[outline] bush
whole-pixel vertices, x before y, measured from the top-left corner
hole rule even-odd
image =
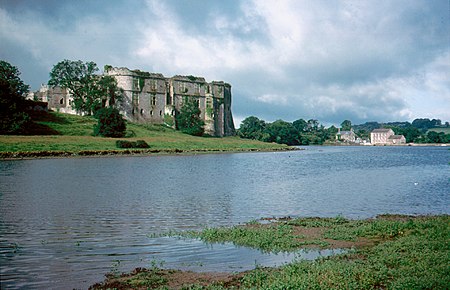
[[[117,140],[116,143],[116,147],[119,148],[133,148],[133,142],[129,141],[121,140]]]
[[[134,148],[149,148],[150,146],[143,140],[137,140],[134,145],[135,145]]]
[[[115,108],[108,107],[110,108],[103,108],[98,111],[95,116],[98,120],[98,124],[94,126],[94,135],[98,136],[109,137],[124,137],[126,132],[126,123],[119,111]]]
[[[117,140],[116,143],[116,147],[121,148],[149,148],[150,146],[143,140],[138,140],[134,142],[132,141],[121,140]]]
[[[184,133],[195,136],[202,136],[204,132],[204,123],[200,116],[201,111],[198,106],[198,100],[191,98],[186,98],[180,110],[175,117],[176,124],[176,128]]]

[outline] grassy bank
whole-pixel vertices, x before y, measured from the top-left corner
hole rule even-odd
[[[128,152],[123,149],[116,148],[116,141],[120,139],[96,137],[92,136],[94,125],[97,121],[92,117],[86,117],[50,112],[52,113],[42,113],[34,116],[35,124],[28,130],[35,135],[21,136],[14,136],[0,135],[0,153],[9,152],[62,152],[71,153],[95,151],[103,151],[106,156],[108,149],[114,155],[117,151]],[[150,146],[150,151],[140,150],[147,153],[162,152],[170,153],[177,151],[190,152],[201,151],[240,151],[263,150],[285,150],[287,146],[243,139],[236,137],[215,138],[209,137],[196,137],[188,135],[162,125],[148,125],[132,123],[127,123],[127,138],[120,138],[132,141],[145,140]]]
[[[164,270],[156,268],[146,269],[137,269],[132,273],[120,275],[109,275],[104,283],[93,285],[93,289],[115,288],[120,289],[145,289],[149,288],[170,289],[446,289],[450,283],[450,245],[449,216],[433,216],[419,217],[384,215],[375,219],[361,220],[348,220],[340,217],[328,219],[320,218],[309,218],[274,220],[268,223],[252,222],[245,225],[228,228],[207,229],[201,232],[183,234],[213,243],[229,241],[239,245],[257,248],[266,251],[294,251],[301,248],[315,247],[326,248],[352,248],[348,253],[312,261],[296,261],[280,268],[258,268],[244,273],[230,274],[214,274],[183,272],[174,270]]]

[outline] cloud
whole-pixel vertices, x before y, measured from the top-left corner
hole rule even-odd
[[[65,58],[93,60],[100,65],[109,64],[163,73],[168,76],[179,74],[191,74],[205,77],[209,80],[223,80],[233,85],[233,113],[239,120],[253,114],[268,121],[279,119],[291,121],[301,118],[314,118],[326,123],[338,124],[345,119],[351,119],[355,123],[369,121],[409,120],[420,117],[450,119],[449,96],[449,35],[448,0],[428,1],[412,0],[386,1],[306,1],[294,0],[272,1],[243,0],[230,2],[217,0],[117,1],[112,4],[106,1],[43,1],[44,6],[28,0],[22,0],[0,7],[0,17],[2,45],[1,58],[19,60],[28,77],[36,72],[36,67],[46,67],[46,77],[52,65]]]

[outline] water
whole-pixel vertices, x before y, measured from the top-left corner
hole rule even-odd
[[[306,147],[305,151],[269,153],[218,154],[214,155],[26,160],[0,161],[0,288],[48,288],[61,289],[84,288],[103,279],[103,274],[112,270],[127,271],[139,266],[148,266],[163,261],[163,267],[207,271],[239,271],[253,268],[257,265],[280,265],[296,256],[304,258],[333,254],[329,252],[269,255],[245,248],[237,248],[230,244],[218,245],[207,245],[198,241],[169,238],[150,238],[149,235],[175,230],[193,230],[211,226],[228,226],[264,217],[299,216],[332,216],[341,215],[351,218],[365,218],[384,213],[419,214],[449,214],[449,171],[450,151],[443,147]]]

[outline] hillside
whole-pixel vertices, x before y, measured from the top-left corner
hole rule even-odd
[[[33,116],[34,124],[28,128],[26,136],[0,135],[0,152],[16,152],[57,151],[74,152],[103,150],[125,151],[116,147],[116,141],[125,139],[130,141],[143,140],[149,144],[151,152],[173,152],[233,151],[280,150],[289,148],[284,145],[242,139],[238,137],[215,138],[211,137],[196,137],[188,135],[162,125],[147,125],[127,122],[127,137],[118,139],[98,137],[93,137],[93,127],[97,120],[89,116],[79,116],[52,112],[48,113],[40,113]]]

